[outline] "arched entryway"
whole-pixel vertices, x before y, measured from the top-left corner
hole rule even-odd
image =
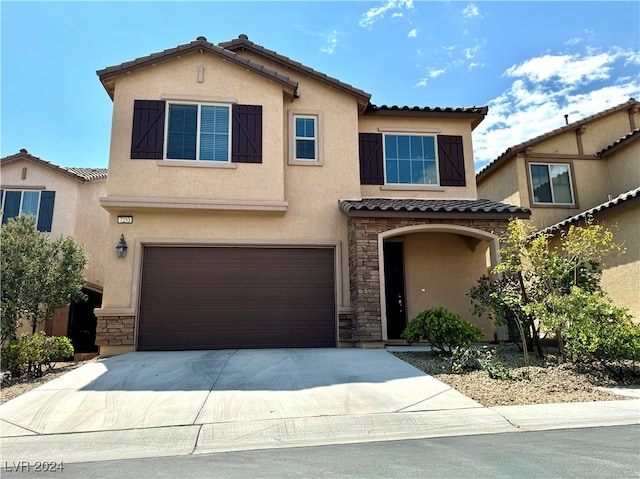
[[[494,339],[494,328],[490,321],[472,317],[468,293],[479,277],[486,273],[499,262],[498,236],[491,232],[465,225],[432,223],[403,226],[378,233],[377,238],[379,265],[379,290],[382,337],[384,341],[401,339],[401,334],[407,323],[422,310],[441,306],[474,322],[482,329],[487,340]]]

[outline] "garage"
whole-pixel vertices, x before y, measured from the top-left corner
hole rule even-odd
[[[330,248],[212,247],[170,247],[148,246],[144,248],[138,336],[138,350],[180,350],[300,347],[336,347],[336,335],[334,250]]]

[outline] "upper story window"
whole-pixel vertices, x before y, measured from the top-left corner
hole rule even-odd
[[[221,161],[226,162],[230,161],[230,107],[226,105],[216,105],[169,103],[166,134],[166,159],[176,159],[210,161]]]
[[[51,228],[55,198],[55,191],[9,190],[0,190],[0,194],[2,215],[2,224],[4,224],[11,218],[17,217],[21,214],[30,215],[35,217],[38,230],[50,232]]]
[[[403,135],[389,135],[385,136],[384,148],[385,164],[385,184],[394,184],[438,185],[438,176],[435,143],[435,136]]]
[[[135,100],[133,112],[131,150],[131,159],[168,160],[182,160],[241,163],[262,163],[262,105],[199,103],[184,101],[144,100]]]
[[[295,115],[295,160],[317,160],[317,138],[316,117],[312,116],[307,116]]]
[[[529,163],[529,169],[534,203],[546,204],[569,205],[574,204],[574,198],[571,177],[570,164],[557,164],[553,163],[549,164]]]
[[[359,133],[360,181],[362,185],[394,185],[403,189],[414,187],[436,186],[445,187],[462,187],[466,186],[465,160],[463,149],[463,140],[461,136],[443,135],[391,134],[370,133]]]
[[[289,110],[289,164],[306,165],[322,165],[322,150],[321,145],[322,123],[322,117],[320,112],[300,111],[295,111]]]

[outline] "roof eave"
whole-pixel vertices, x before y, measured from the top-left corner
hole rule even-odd
[[[286,92],[295,95],[298,86],[296,82],[276,72],[267,72],[264,66],[248,60],[244,61],[239,59],[236,54],[205,41],[197,40],[196,41],[154,54],[117,65],[98,70],[96,73],[108,94],[113,99],[114,88],[116,78],[134,71],[156,65],[188,54],[207,52],[261,75],[270,80],[281,84]]]

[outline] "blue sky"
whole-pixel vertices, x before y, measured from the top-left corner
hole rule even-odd
[[[550,2],[426,1],[398,0],[342,2],[215,2],[205,1],[183,2],[38,2],[0,1],[1,28],[1,157],[13,154],[22,149],[61,166],[107,167],[108,163],[112,103],[96,76],[97,70],[189,42],[202,34],[213,44],[229,40],[243,33],[257,43],[372,94],[372,104],[448,107],[489,105],[489,115],[474,133],[474,152],[478,169],[511,146],[563,125],[565,113],[571,122],[633,98],[640,99],[640,2]]]

